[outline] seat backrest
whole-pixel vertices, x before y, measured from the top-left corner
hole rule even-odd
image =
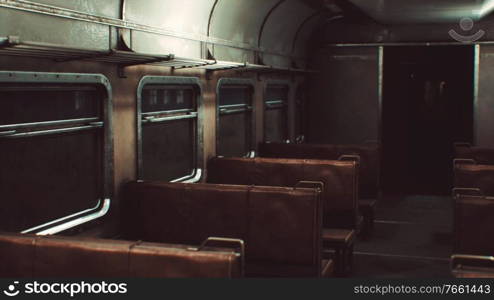
[[[479,164],[494,164],[494,149],[490,148],[482,147],[477,147],[466,144],[455,144],[455,158],[460,159],[470,159],[474,160]]]
[[[194,244],[211,236],[216,236],[241,239],[245,241],[246,259],[246,273],[250,264],[263,262],[271,264],[308,265],[312,267],[314,276],[319,270],[321,261],[322,211],[319,191],[315,189],[251,186],[146,182],[134,182],[126,185],[125,190],[123,230],[125,237],[133,239],[141,239],[146,241]]]
[[[468,163],[468,161],[464,163],[460,162],[457,160],[454,167],[454,184],[455,188],[472,188],[479,189],[482,195],[490,196],[494,194],[494,165],[480,165],[473,162]]]
[[[29,278],[34,277],[53,278],[60,277],[64,278],[85,277],[116,278],[135,277],[144,278],[148,277],[163,278],[199,278],[208,277],[223,278],[240,277],[242,273],[241,257],[232,249],[224,248],[206,249],[199,252],[184,245],[158,244],[113,240],[69,237],[41,237],[37,236],[5,233],[0,235],[0,278]]]
[[[478,255],[493,255],[494,251],[494,239],[490,238],[494,235],[494,223],[492,220],[494,213],[494,198],[477,196],[463,195],[458,195],[456,199],[455,210],[455,253],[461,254]]]
[[[378,144],[351,145],[309,144],[270,143],[261,143],[259,146],[259,156],[267,158],[282,158],[305,159],[328,160],[336,160],[345,155],[358,155],[360,158],[359,173],[359,192],[361,198],[377,198],[379,186],[380,153]]]
[[[207,175],[207,182],[218,184],[237,184],[267,186],[278,186],[293,187],[302,181],[322,182],[324,186],[321,193],[324,213],[324,226],[336,228],[355,228],[358,212],[358,169],[356,161],[303,160],[297,159],[281,159],[259,158],[252,159],[242,158],[213,158],[208,162]]]

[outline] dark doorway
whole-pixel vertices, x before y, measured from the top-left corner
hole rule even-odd
[[[383,188],[386,194],[449,194],[452,186],[453,142],[464,141],[471,142],[473,133],[473,74],[474,52],[473,46],[460,46],[408,47],[387,47],[384,51],[383,129]]]

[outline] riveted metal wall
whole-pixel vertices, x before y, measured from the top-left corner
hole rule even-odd
[[[209,35],[223,39],[255,45],[257,44],[260,30],[264,20],[268,13],[280,0],[257,0],[241,1],[219,0],[214,10],[212,15]],[[210,49],[216,59],[231,61],[245,61],[254,63],[254,53],[240,49],[218,46],[210,46]]]
[[[57,44],[67,46],[89,48],[106,50],[110,48],[109,42],[110,30],[108,26],[80,21],[60,18],[55,18],[51,16],[11,9],[2,9],[0,11],[0,36],[18,36],[23,40]],[[120,0],[115,0],[106,1],[104,0],[76,0],[72,1],[52,0],[38,0],[37,3],[62,7],[87,13],[117,18],[120,13]],[[112,47],[116,45],[116,39],[112,39],[113,44]],[[112,33],[116,37],[116,30]]]
[[[494,81],[494,46],[486,46],[482,45],[477,47],[475,69],[476,77],[474,105],[474,127],[475,144],[484,147],[494,147],[494,99],[492,95],[494,94],[494,85],[492,84]]]
[[[207,35],[207,31],[210,13],[214,4],[215,0],[148,0],[144,2],[137,0],[126,0],[124,3],[124,19],[130,21],[167,30],[172,30],[176,33],[183,33],[183,36],[197,37],[199,39]],[[130,34],[123,37],[126,44],[129,48],[137,52],[150,53],[172,53],[178,56],[194,58],[201,58],[202,54],[201,42],[174,37],[169,37],[156,34],[135,31]]]

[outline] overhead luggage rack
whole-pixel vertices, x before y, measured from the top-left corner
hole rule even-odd
[[[318,72],[314,70],[299,69],[293,68],[285,68],[266,65],[255,64],[234,62],[224,61],[208,60],[204,60],[204,65],[186,65],[178,67],[175,67],[175,69],[193,68],[206,69],[208,74],[218,71],[235,70],[241,72],[254,72],[259,74],[266,73],[289,73],[291,74],[314,73]],[[171,62],[173,65],[174,61]],[[179,60],[181,58],[176,58]]]
[[[0,55],[16,56],[40,58],[51,59],[57,62],[62,62],[82,60],[115,64],[119,66],[119,75],[125,78],[124,68],[137,65],[154,65],[168,67],[178,70],[187,68],[204,69],[209,73],[217,71],[232,70],[256,72],[262,73],[271,72],[304,73],[314,72],[302,69],[285,68],[263,65],[246,63],[222,61],[211,59],[201,59],[177,57],[172,54],[163,55],[138,53],[131,51],[127,51],[112,49],[106,50],[78,48],[52,44],[48,43],[27,41],[22,40],[17,36],[8,36],[6,37],[0,37]]]
[[[129,66],[147,64],[158,64],[167,62],[174,59],[174,55],[170,54],[164,55],[160,55],[142,54],[129,51],[124,51],[112,49],[108,50],[87,49],[64,46],[39,42],[24,41],[16,36],[9,36],[7,37],[0,37],[0,55],[30,57],[51,59],[57,62],[63,62],[79,60],[84,60],[98,62],[117,64],[122,68]]]

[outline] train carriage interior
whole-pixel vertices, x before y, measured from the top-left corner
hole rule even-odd
[[[494,278],[494,239],[494,227],[494,129],[494,0],[0,0],[0,277],[183,278],[267,278],[294,277],[327,278]]]

